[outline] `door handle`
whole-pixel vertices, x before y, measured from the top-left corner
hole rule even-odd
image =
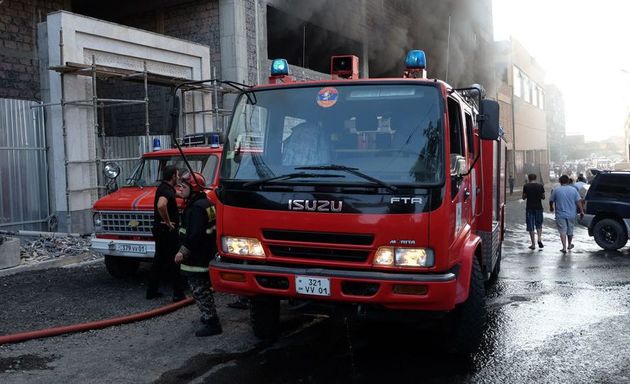
[[[464,190],[464,201],[468,199],[469,198],[471,194],[469,190],[466,187]]]

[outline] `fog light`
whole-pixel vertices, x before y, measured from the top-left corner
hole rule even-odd
[[[220,272],[220,276],[222,280],[230,281],[235,282],[245,282],[246,278],[244,274],[228,272]]]
[[[393,285],[393,292],[397,294],[414,295],[426,295],[428,291],[427,287],[423,285],[416,285],[398,284]]]

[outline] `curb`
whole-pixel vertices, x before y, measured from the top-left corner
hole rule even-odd
[[[9,276],[20,273],[25,272],[45,270],[54,268],[58,268],[78,265],[79,264],[88,264],[102,261],[101,259],[91,260],[85,260],[85,254],[77,255],[67,256],[45,261],[39,263],[27,265],[21,265],[14,267],[4,269],[0,269],[0,277]]]

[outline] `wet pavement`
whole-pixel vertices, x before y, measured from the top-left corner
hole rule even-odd
[[[473,356],[453,356],[440,352],[440,339],[434,332],[396,324],[350,324],[321,320],[288,337],[282,339],[272,347],[233,362],[206,375],[203,383],[341,383],[358,382],[489,383],[630,383],[630,251],[612,252],[600,250],[582,227],[576,230],[573,250],[565,255],[560,252],[561,247],[552,214],[545,213],[543,236],[544,249],[528,250],[529,238],[524,225],[524,203],[513,199],[507,206],[508,230],[504,245],[502,270],[497,284],[487,290],[489,310],[489,324],[481,351]]]
[[[501,272],[497,284],[487,290],[489,321],[481,351],[471,356],[453,356],[440,351],[441,339],[434,329],[391,323],[357,323],[285,314],[282,337],[270,346],[254,339],[248,324],[248,312],[229,309],[224,305],[233,298],[217,294],[224,335],[202,340],[191,336],[198,324],[198,312],[193,306],[153,320],[85,333],[28,342],[0,347],[0,383],[95,382],[140,383],[352,383],[377,382],[465,383],[630,383],[630,246],[618,253],[600,250],[582,227],[576,229],[575,249],[563,256],[551,213],[545,213],[544,249],[528,250],[529,239],[524,226],[524,203],[513,199],[507,206],[507,231]],[[1,280],[12,293],[5,291],[3,304],[17,300],[40,278],[54,303],[52,310],[41,297],[43,287],[34,290],[39,296],[22,315],[11,314],[0,318],[12,322],[2,327],[6,330],[20,329],[20,324],[40,327],[50,311],[62,312],[61,320],[85,319],[99,308],[103,315],[139,310],[147,305],[129,297],[141,297],[144,288],[139,279],[116,282],[107,277],[103,266],[80,267],[81,278],[65,270],[53,270],[23,277]],[[79,300],[81,289],[96,302],[98,293],[108,301],[101,306],[92,302],[83,310],[72,309],[71,303]]]

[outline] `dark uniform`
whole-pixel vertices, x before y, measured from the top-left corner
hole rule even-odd
[[[161,295],[159,292],[161,272],[166,269],[168,274],[171,279],[173,288],[173,300],[184,299],[185,282],[179,272],[179,266],[175,264],[174,257],[178,250],[179,246],[179,240],[177,232],[177,227],[179,224],[179,213],[176,200],[176,190],[168,183],[163,181],[157,189],[154,201],[154,220],[152,232],[155,240],[155,254],[152,266],[150,271],[147,292],[147,298],[157,297]],[[162,195],[167,199],[167,209],[170,220],[175,225],[176,229],[172,230],[167,226],[157,210],[157,202]]]
[[[181,270],[187,277],[190,289],[201,313],[201,319],[205,326],[203,330],[197,331],[197,336],[207,336],[213,334],[221,333],[221,328],[215,306],[208,269],[209,263],[217,252],[216,241],[216,212],[214,206],[203,192],[192,192],[193,194],[189,200],[183,214],[180,231],[181,246],[179,250],[184,256],[181,266]]]

